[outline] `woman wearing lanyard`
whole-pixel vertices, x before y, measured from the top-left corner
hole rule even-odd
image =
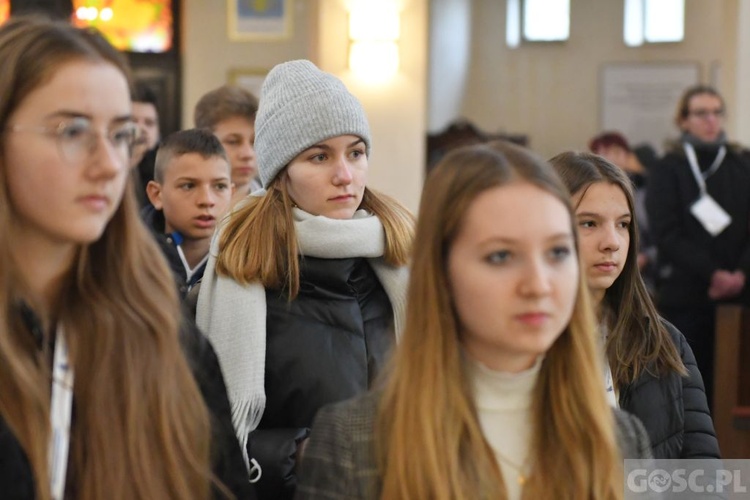
[[[139,219],[128,167],[134,136],[127,66],[121,56],[98,34],[65,24],[33,19],[13,19],[0,29],[0,57],[3,67],[0,82],[0,225],[4,232],[0,245],[0,496],[5,499],[121,498],[190,499],[250,497],[247,474],[231,424],[226,393],[218,364],[209,344],[195,330],[180,325],[180,308],[169,270]]]
[[[750,162],[746,151],[727,143],[723,127],[725,104],[717,91],[708,86],[696,86],[686,90],[679,102],[675,122],[682,132],[680,140],[652,171],[647,191],[647,206],[654,238],[659,252],[657,293],[660,312],[684,334],[693,348],[699,368],[704,377],[709,405],[712,405],[715,307],[723,302],[749,303],[745,279],[750,271],[750,238],[748,232],[748,218],[750,214]]]

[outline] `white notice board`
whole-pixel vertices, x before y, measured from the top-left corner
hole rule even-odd
[[[625,135],[631,144],[650,143],[661,155],[665,140],[677,137],[678,131],[672,121],[680,95],[687,87],[699,83],[700,68],[698,63],[671,63],[617,63],[604,65],[600,73],[600,130],[617,130]]]

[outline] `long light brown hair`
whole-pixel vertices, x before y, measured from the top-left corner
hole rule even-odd
[[[458,318],[453,304],[447,274],[447,258],[470,204],[483,192],[513,182],[528,182],[545,190],[568,207],[573,234],[573,217],[567,192],[549,164],[517,146],[499,144],[463,147],[448,154],[431,172],[424,187],[415,238],[406,323],[380,403],[376,423],[378,463],[382,479],[382,499],[506,499],[503,479],[491,449],[482,434],[468,379],[462,363]],[[622,498],[621,456],[616,443],[612,412],[605,400],[593,316],[584,282],[580,277],[571,321],[547,353],[532,398],[531,477],[523,489],[523,499]]]
[[[210,433],[209,414],[179,343],[179,304],[172,278],[160,251],[139,220],[133,187],[127,184],[125,196],[99,241],[80,247],[56,308],[57,324],[64,328],[75,373],[74,418],[71,429],[68,492],[84,500],[132,498],[205,499],[211,494]],[[32,469],[37,498],[50,499],[47,450],[50,424],[50,370],[46,353],[40,353],[18,310],[26,285],[15,270],[8,231],[17,217],[7,189],[4,146],[0,152],[0,226],[6,235],[0,238],[0,414],[24,450]],[[0,130],[5,130],[11,115],[34,90],[47,83],[63,65],[80,60],[113,65],[129,78],[126,62],[101,36],[92,31],[35,18],[11,20],[0,29]]]
[[[287,171],[283,170],[268,186],[266,194],[261,197],[250,197],[242,207],[233,212],[220,236],[219,245],[221,250],[217,258],[217,273],[228,276],[240,283],[260,282],[265,288],[283,288],[291,301],[299,292],[299,252],[292,212],[293,202],[287,193]],[[384,228],[385,239],[384,262],[394,266],[406,265],[413,237],[413,215],[395,199],[366,187],[360,208],[366,210],[379,218]]]
[[[606,351],[615,384],[618,390],[624,385],[632,383],[647,371],[656,376],[664,376],[672,371],[685,376],[687,372],[676,347],[658,314],[641,275],[637,263],[639,243],[638,221],[636,216],[632,183],[621,169],[602,157],[591,153],[563,152],[550,160],[573,196],[585,196],[586,190],[595,183],[608,183],[619,187],[626,198],[631,219],[628,231],[630,241],[623,270],[611,286],[606,290],[603,300],[603,317],[608,323],[609,333],[606,344]]]

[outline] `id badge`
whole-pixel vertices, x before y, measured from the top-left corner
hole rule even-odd
[[[704,194],[690,207],[690,211],[703,226],[712,236],[716,236],[722,232],[731,222],[731,217],[709,194]]]

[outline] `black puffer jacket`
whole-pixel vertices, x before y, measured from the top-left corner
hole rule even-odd
[[[266,404],[263,416],[257,430],[249,436],[249,454],[259,462],[262,468],[262,477],[256,485],[259,499],[292,499],[296,485],[295,463],[297,446],[307,435],[317,412],[322,406],[351,398],[366,391],[382,368],[393,343],[393,312],[389,299],[373,270],[365,258],[329,259],[306,257],[300,261],[300,292],[293,302],[277,290],[266,290],[267,314],[267,334],[265,380]]]
[[[256,499],[255,493],[247,480],[247,472],[233,428],[228,400],[221,371],[215,354],[210,344],[194,326],[186,324],[181,333],[182,346],[212,418],[212,467],[214,475],[239,499]],[[4,421],[0,416],[0,497],[5,500],[33,500],[35,496],[34,476],[22,447]],[[43,335],[38,322],[30,310],[22,307],[22,317],[41,350]],[[69,494],[74,485],[67,485],[66,489]],[[215,498],[225,498],[215,492]]]
[[[660,379],[649,373],[643,373],[637,381],[621,388],[619,399],[620,407],[638,417],[648,432],[655,459],[720,458],[720,453],[711,416],[708,407],[702,378],[696,364],[694,355],[683,334],[667,321],[663,322],[669,332],[689,373],[685,378],[673,372]]]

